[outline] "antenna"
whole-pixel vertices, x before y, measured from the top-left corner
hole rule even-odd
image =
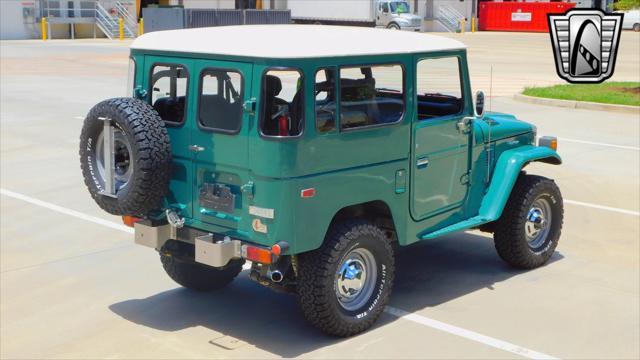
[[[490,81],[489,98],[489,111],[492,111],[492,87],[493,71],[493,67],[491,64],[490,69]]]

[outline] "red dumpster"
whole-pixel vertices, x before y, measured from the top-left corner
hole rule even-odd
[[[575,6],[575,3],[557,2],[539,2],[535,3],[531,2],[481,2],[479,6],[479,17],[478,29],[484,31],[510,31],[533,32],[548,32],[547,14],[551,13],[553,14],[564,13]]]

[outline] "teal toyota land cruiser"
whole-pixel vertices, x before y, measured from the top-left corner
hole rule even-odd
[[[268,26],[236,26],[155,32],[141,36],[131,45],[129,97],[104,100],[88,113],[81,134],[80,157],[85,183],[97,205],[135,228],[135,242],[157,250],[166,273],[181,286],[201,291],[223,288],[242,271],[246,260],[250,279],[262,285],[295,293],[306,320],[323,331],[338,336],[349,336],[366,330],[377,320],[389,300],[394,281],[396,248],[460,231],[479,229],[493,233],[498,255],[513,267],[531,269],[545,264],[558,245],[563,221],[563,199],[553,180],[524,173],[523,168],[534,161],[560,165],[555,137],[537,137],[535,127],[508,114],[484,113],[484,94],[472,95],[465,45],[455,40],[431,35],[352,27],[301,25],[272,25]]]

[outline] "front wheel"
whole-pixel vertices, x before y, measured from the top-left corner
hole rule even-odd
[[[635,23],[633,26],[633,30],[636,32],[640,32],[640,23]]]
[[[552,180],[542,177],[522,174],[518,179],[514,187],[501,217],[495,224],[494,240],[496,249],[500,257],[509,264],[515,267],[529,269],[544,265],[556,249],[560,236],[563,223],[563,201],[559,188]]]
[[[393,250],[389,239],[380,228],[369,222],[360,220],[346,222],[331,228],[322,247],[314,251],[299,255],[298,296],[299,304],[306,319],[314,326],[331,335],[345,337],[357,334],[370,328],[382,313],[392,291],[395,267]]]
[[[400,26],[398,24],[394,23],[390,23],[387,27],[387,29],[396,30],[400,30]]]

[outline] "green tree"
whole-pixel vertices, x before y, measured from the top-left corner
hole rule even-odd
[[[640,8],[640,0],[618,0],[614,2],[613,6],[614,10],[629,10],[631,9]]]

